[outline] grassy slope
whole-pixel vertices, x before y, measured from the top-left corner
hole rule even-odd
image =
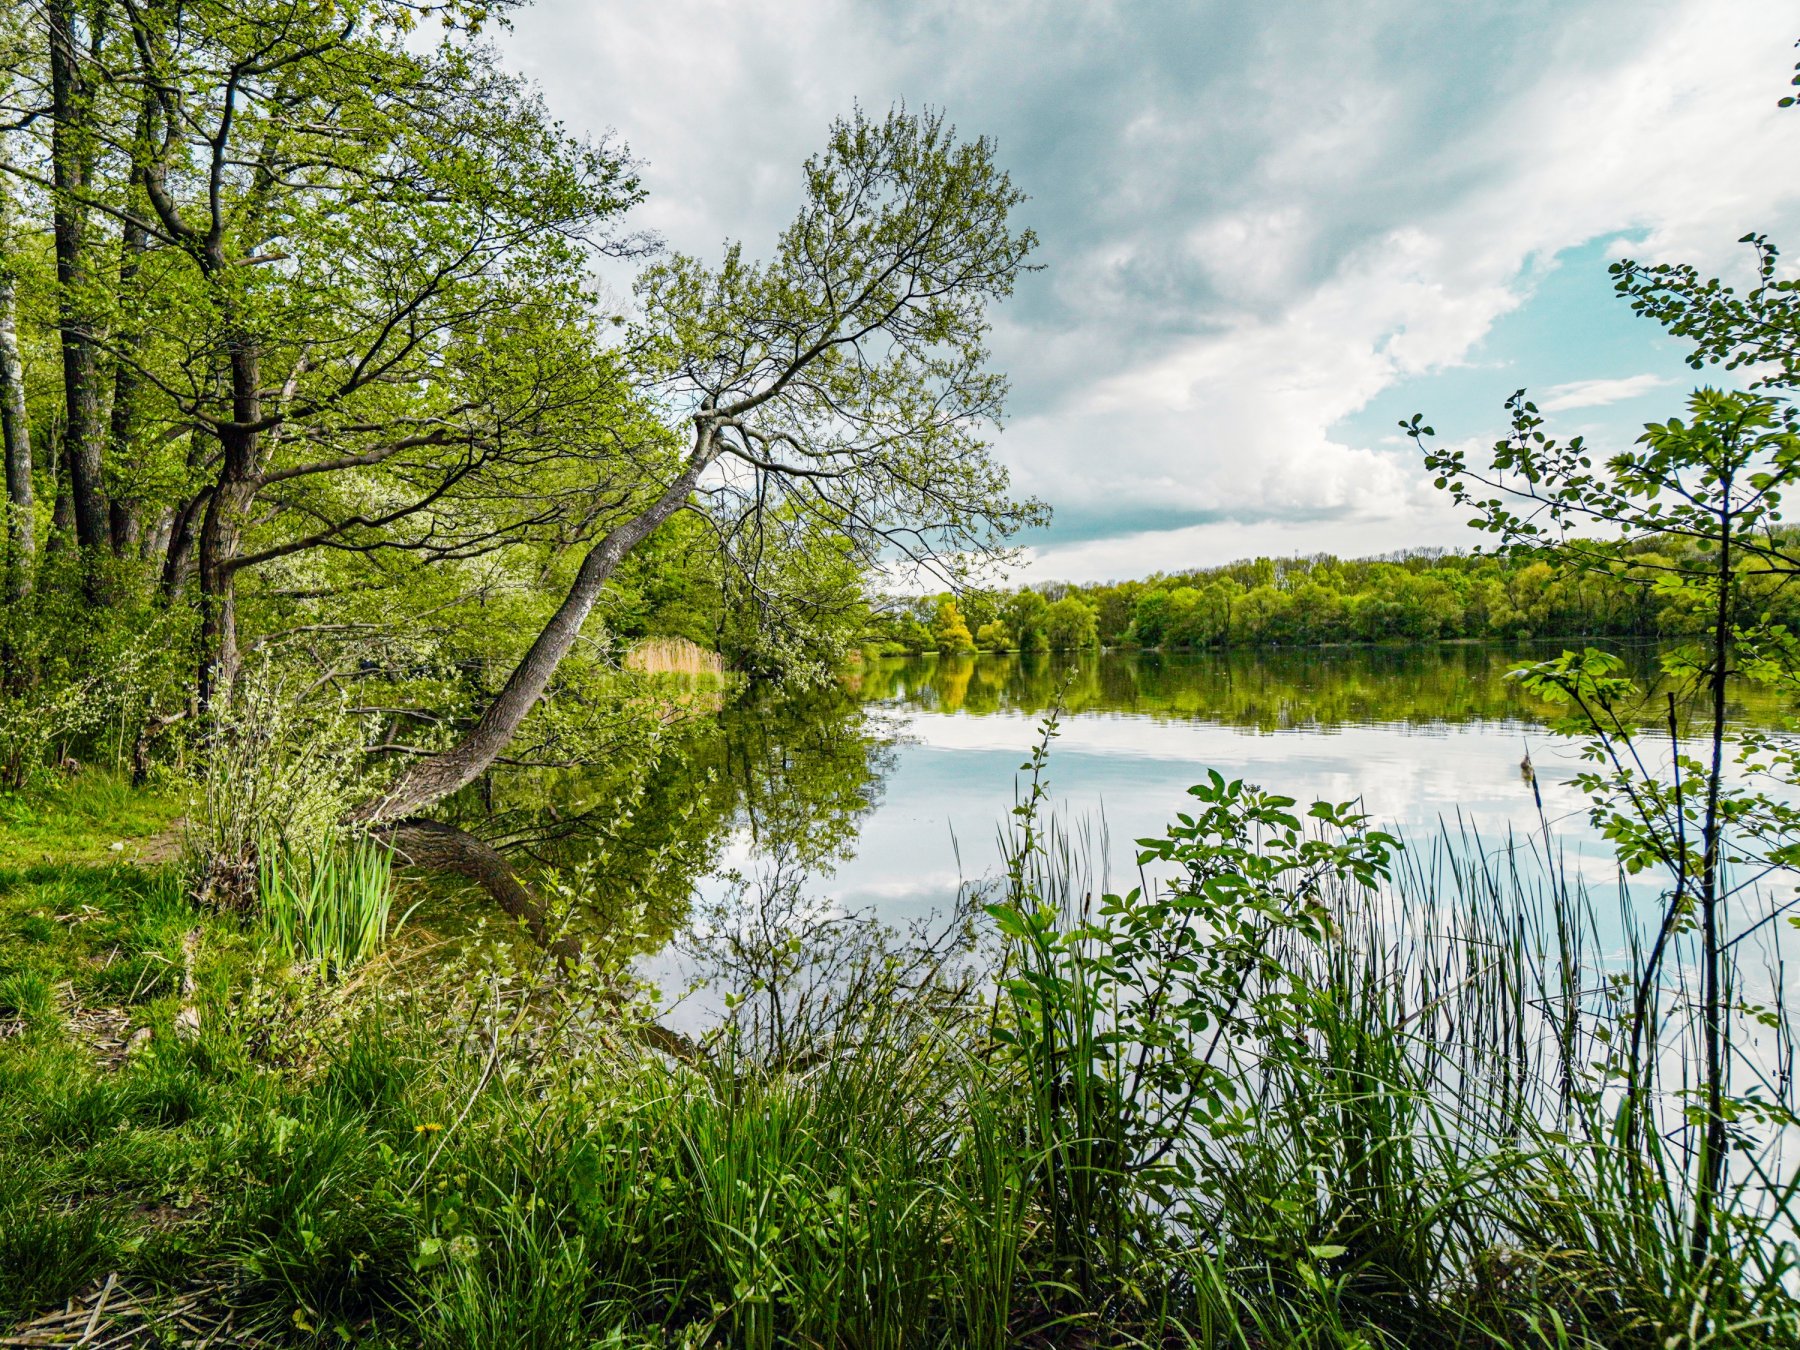
[[[197,914],[170,869],[64,864],[0,871],[0,1328],[59,1303],[111,1271],[151,1301],[206,1285],[260,1336],[282,1343],[502,1346],[1008,1343],[1005,1310],[981,1292],[1009,1286],[1018,1234],[986,1220],[1016,1204],[1016,1177],[984,1171],[959,1126],[927,1118],[941,1061],[894,1045],[825,1090],[687,1069],[620,1047],[575,1069],[557,1056],[534,1060],[529,1035],[504,1052],[479,1003],[439,989],[419,1001],[385,997],[378,976],[330,991],[296,982],[236,922]],[[191,1003],[199,1030],[184,1036],[174,1024]],[[126,1050],[135,1028],[151,1029],[148,1042]],[[394,984],[419,982],[427,960]]]

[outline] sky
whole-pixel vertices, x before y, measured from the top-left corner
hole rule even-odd
[[[1800,254],[1800,110],[1778,111],[1800,40],[1800,6],[1766,0],[1433,0],[1114,2],[1107,0],[540,0],[517,17],[501,45],[573,131],[615,130],[642,162],[649,198],[635,221],[681,251],[716,260],[728,239],[764,255],[800,203],[800,165],[855,103],[878,114],[894,103],[941,108],[965,135],[989,135],[1018,187],[1044,264],[994,316],[994,361],[1013,381],[1008,417],[994,444],[1017,488],[1053,506],[1051,526],[1024,537],[1027,580],[1099,581],[1264,555],[1377,553],[1475,543],[1464,517],[1434,491],[1398,421],[1420,411],[1448,442],[1483,448],[1505,430],[1504,398],[1524,386],[1560,432],[1625,446],[1645,421],[1676,415],[1696,380],[1679,345],[1613,295],[1605,267],[1617,257],[1691,262],[1735,282],[1749,275],[1743,233],[1760,230]]]

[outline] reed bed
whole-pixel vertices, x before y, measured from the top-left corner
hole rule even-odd
[[[624,657],[625,668],[647,674],[680,676],[690,678],[709,677],[716,680],[724,679],[725,672],[723,658],[718,654],[688,639],[676,636],[659,636],[641,639],[631,645]]]

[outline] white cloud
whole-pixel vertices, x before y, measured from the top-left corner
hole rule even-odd
[[[1144,577],[1152,572],[1211,566],[1254,557],[1293,557],[1328,552],[1344,557],[1370,557],[1413,548],[1467,548],[1474,540],[1466,524],[1468,512],[1445,508],[1400,516],[1379,517],[1359,514],[1326,522],[1270,519],[1224,521],[1100,538],[1066,545],[1053,544],[1031,549],[1023,577],[1086,583]]]
[[[1482,165],[1474,186],[1441,202],[1421,203],[1314,286],[1297,290],[1275,314],[1242,314],[1219,330],[1190,338],[1015,427],[1006,442],[1032,488],[1053,502],[1099,502],[1230,517],[1230,521],[1040,550],[1036,575],[1140,575],[1146,570],[1278,550],[1355,552],[1416,543],[1469,543],[1461,518],[1430,490],[1411,447],[1397,454],[1333,438],[1332,427],[1407,377],[1467,363],[1497,320],[1526,299],[1540,260],[1601,235],[1632,228],[1647,232],[1639,256],[1687,258],[1718,269],[1738,266],[1732,243],[1746,228],[1792,214],[1795,190],[1770,168],[1786,159],[1800,125],[1778,115],[1760,69],[1783,43],[1779,17],[1746,6],[1696,2],[1673,13],[1631,59],[1606,66],[1607,48],[1577,49],[1544,67],[1535,83],[1495,110],[1475,136],[1441,151]],[[1544,409],[1596,407],[1647,392],[1662,377],[1578,381],[1552,390]],[[1260,274],[1233,255],[1247,247],[1230,229],[1228,224],[1197,224],[1189,238],[1205,238],[1254,285]],[[1260,218],[1284,223],[1272,236],[1278,255],[1307,189],[1284,178],[1294,196],[1258,202]]]
[[[1628,377],[1576,381],[1554,386],[1536,401],[1540,411],[1547,413],[1613,405],[1668,386],[1672,382],[1665,377],[1652,374],[1641,374]]]
[[[997,132],[1002,156],[1035,199],[1025,208],[1050,264],[999,317],[995,348],[1018,388],[1016,415],[998,444],[1023,486],[1060,508],[1063,527],[1035,551],[1040,574],[1129,573],[1261,551],[1370,552],[1417,543],[1460,542],[1461,519],[1426,484],[1413,449],[1340,429],[1408,380],[1499,357],[1481,347],[1497,322],[1554,281],[1556,253],[1589,240],[1634,236],[1640,256],[1734,268],[1739,234],[1795,221],[1800,188],[1787,173],[1800,121],[1773,108],[1789,63],[1791,17],[1755,0],[1607,0],[1443,7],[1389,0],[1330,11],[1309,4],[1047,7],[928,0],[902,6],[824,1],[551,0],[523,14],[509,46],[574,125],[615,125],[648,161],[645,224],[704,254],[729,235],[762,252],[796,203],[799,163],[852,101],[941,103],[966,132]],[[1648,390],[1650,379],[1573,366],[1539,406],[1599,408]],[[1452,425],[1433,407],[1441,432],[1479,437],[1492,425]]]

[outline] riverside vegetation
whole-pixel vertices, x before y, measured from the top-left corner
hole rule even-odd
[[[985,444],[1005,401],[984,337],[1035,246],[993,145],[912,110],[840,118],[801,176],[799,209],[759,263],[734,244],[716,263],[663,253],[626,223],[642,192],[625,147],[573,138],[479,38],[501,6],[440,4],[435,45],[405,2],[52,0],[0,16],[0,416],[7,484],[0,703],[0,1312],[20,1340],[428,1346],[1797,1346],[1791,1038],[1780,980],[1797,847],[1791,740],[1726,718],[1731,680],[1790,707],[1800,658],[1782,606],[1795,566],[1781,510],[1799,470],[1800,308],[1764,239],[1745,294],[1678,268],[1617,267],[1620,292],[1709,363],[1748,373],[1610,457],[1553,438],[1525,396],[1485,466],[1405,426],[1500,551],[1474,559],[1248,564],[1244,576],[1165,578],[1132,594],[982,597],[1008,539],[1046,511],[1016,498]],[[865,639],[961,651],[1496,633],[1559,627],[1679,637],[1642,681],[1593,648],[1531,664],[1519,684],[1587,743],[1590,810],[1630,879],[1621,953],[1549,838],[1396,840],[1346,801],[1311,804],[1212,774],[1166,831],[1139,841],[1145,885],[1108,895],[1048,805],[1055,715],[1024,765],[1000,874],[949,897],[940,922],[901,932],[809,906],[797,880],[868,808],[872,762],[835,675]],[[632,962],[680,929],[713,958],[727,1010],[699,1041],[658,1026]],[[742,822],[783,866],[690,917],[688,887]],[[956,583],[909,627],[872,583],[900,563]],[[602,309],[586,268],[593,250],[642,263],[631,317]]]
[[[1415,550],[1380,559],[1342,559],[1329,555],[1245,560],[1218,567],[1089,586],[1053,582],[1007,591],[986,590],[897,601],[871,617],[866,640],[877,650],[892,653],[999,651],[1041,652],[1117,646],[1176,651],[1353,643],[1413,643],[1464,639],[1518,641],[1537,635],[1648,639],[1689,637],[1705,624],[1686,598],[1659,591],[1653,581],[1664,570],[1705,565],[1681,539],[1643,540],[1620,552],[1607,569],[1562,569],[1540,556]],[[1784,568],[1753,560],[1737,594],[1745,617],[1768,613],[1790,627],[1800,618]]]

